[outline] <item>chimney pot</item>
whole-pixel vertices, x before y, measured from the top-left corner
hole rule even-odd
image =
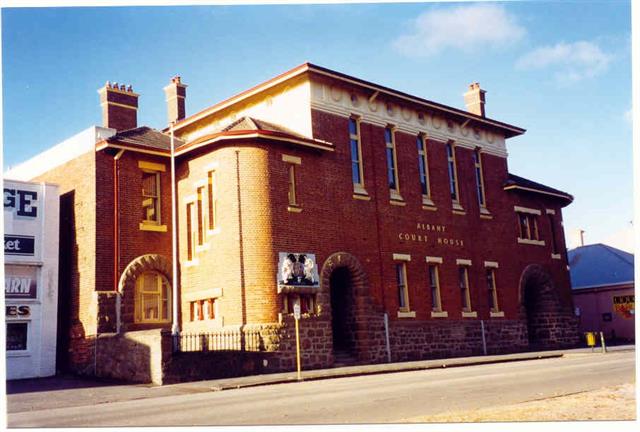
[[[102,122],[104,127],[115,129],[118,131],[135,128],[137,127],[138,95],[132,91],[131,85],[119,84],[116,82],[107,81],[104,87],[98,90],[100,97],[100,102],[102,109]]]

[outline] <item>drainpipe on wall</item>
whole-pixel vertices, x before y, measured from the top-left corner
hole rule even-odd
[[[120,293],[118,289],[120,258],[120,238],[119,215],[119,160],[126,150],[120,149],[114,157],[113,167],[114,183],[114,256],[113,279],[113,289],[116,294],[116,333],[120,333],[121,323],[121,313],[120,309],[121,303]]]
[[[172,333],[174,346],[174,350],[176,347],[177,337],[180,331],[178,320],[178,293],[177,248],[176,195],[175,172],[175,154],[174,129],[175,121],[170,122],[171,152],[171,186],[172,224],[171,228],[172,234],[172,302]]]

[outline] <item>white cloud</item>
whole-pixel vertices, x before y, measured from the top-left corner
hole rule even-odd
[[[555,76],[559,81],[569,83],[596,76],[607,70],[608,66],[613,57],[601,50],[599,46],[594,43],[586,41],[579,41],[572,43],[567,43],[561,42],[551,46],[546,46],[540,47],[524,55],[517,61],[516,66],[520,69],[526,70],[551,68],[556,70]]]
[[[476,5],[439,9],[423,13],[412,21],[410,30],[393,41],[393,47],[401,53],[411,57],[424,57],[432,55],[449,48],[460,49],[470,51],[481,46],[497,46],[512,43],[522,38],[526,32],[524,28],[517,24],[514,16],[510,15],[502,6],[491,4],[476,4]]]

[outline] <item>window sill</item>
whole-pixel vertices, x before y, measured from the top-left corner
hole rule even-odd
[[[431,318],[448,318],[448,312],[446,311],[431,311]]]
[[[433,201],[426,195],[422,195],[422,203],[424,206],[428,206],[435,207],[435,205]]]
[[[534,240],[528,239],[518,238],[517,241],[520,244],[527,244],[541,246],[545,246],[545,242],[542,240]]]
[[[211,236],[220,234],[221,230],[218,226],[217,228],[213,229],[214,230],[208,229],[207,232],[207,236]]]
[[[191,267],[195,266],[199,264],[199,260],[197,259],[193,259],[189,261],[185,261],[184,264],[185,267]]]
[[[165,225],[157,225],[149,223],[140,223],[139,226],[139,230],[143,231],[162,232],[167,232],[167,226]]]
[[[415,318],[416,316],[416,315],[415,311],[398,311],[397,313],[397,317],[400,318]]]
[[[559,254],[551,254],[551,258],[554,259],[559,260],[561,259],[561,255]]]
[[[464,318],[477,318],[477,312],[475,311],[462,311],[460,315]]]
[[[366,194],[362,194],[354,192],[353,197],[353,199],[361,200],[366,201],[370,201],[371,199],[371,197]]]
[[[389,202],[391,205],[400,206],[406,206],[406,202],[405,202],[401,200],[397,200],[392,198]]]
[[[404,201],[402,197],[398,191],[393,189],[391,189],[389,190],[390,194],[390,198],[391,200],[400,201]]]
[[[488,209],[484,206],[480,206],[480,214],[484,215],[491,216],[491,214]]]
[[[195,246],[195,252],[197,253],[205,251],[210,249],[210,246],[207,242],[206,244],[198,245]]]
[[[297,206],[296,206],[291,205],[287,206],[287,211],[293,213],[300,213],[304,210],[301,207]]]
[[[437,207],[433,206],[425,205],[423,203],[422,208],[424,210],[433,211],[437,211]]]
[[[480,214],[480,219],[491,220],[493,219],[493,216],[492,215]]]
[[[464,208],[461,206],[459,202],[455,201],[453,201],[452,204],[452,209],[455,211],[459,211],[464,212]]]
[[[466,213],[467,212],[458,210],[454,210],[451,212],[455,215],[466,215]]]
[[[495,312],[494,311],[490,311],[490,317],[493,318],[502,318],[504,317],[504,313],[503,311],[499,311]]]

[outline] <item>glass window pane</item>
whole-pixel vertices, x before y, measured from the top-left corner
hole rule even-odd
[[[6,351],[22,351],[27,350],[28,323],[6,323]]]
[[[357,135],[357,126],[356,121],[357,120],[349,118],[349,131],[350,135]]]

